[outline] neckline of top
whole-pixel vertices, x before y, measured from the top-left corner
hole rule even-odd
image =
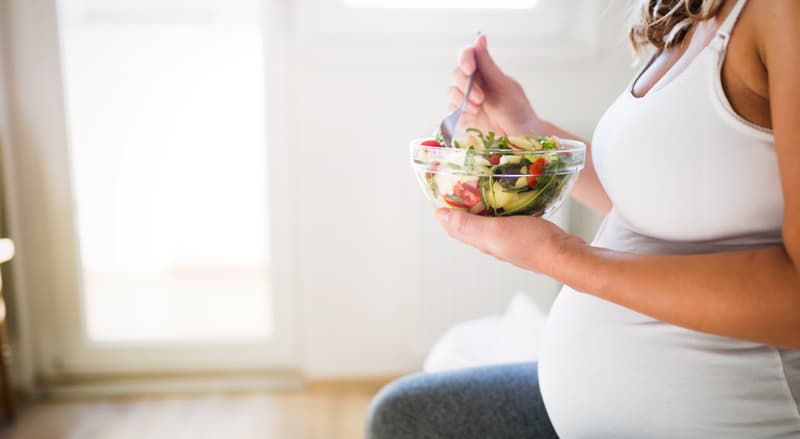
[[[716,41],[728,38],[721,30],[721,26],[714,31],[712,38],[702,42],[703,47],[690,57],[687,63],[684,64],[686,53],[682,54],[655,82],[643,95],[637,96],[634,91],[637,84],[641,78],[650,68],[658,57],[663,53],[663,49],[655,52],[644,67],[635,77],[628,88],[628,95],[635,100],[645,100],[650,97],[669,87],[672,83],[682,78],[686,72],[692,68],[698,58],[702,57],[710,50],[716,47]],[[693,44],[697,44],[690,41],[689,46],[686,50],[688,53],[691,49]],[[675,72],[676,68],[682,68],[679,72]],[[666,83],[663,80],[670,78]],[[696,38],[693,34],[692,39]],[[709,24],[703,24],[704,27]]]
[[[642,96],[637,96],[634,91],[636,85],[644,74],[652,65],[656,59],[663,51],[663,49],[655,52],[643,69],[637,74],[627,88],[627,95],[634,100],[645,100],[652,95],[668,87],[674,82],[684,76],[684,73],[694,65],[696,60],[707,52],[712,48],[720,57],[724,53],[732,31],[747,1],[748,0],[734,0],[735,4],[722,20],[713,33],[713,37],[704,42],[703,48],[697,52],[681,70],[673,75],[675,69],[682,61],[685,55],[681,55],[653,85]],[[706,27],[711,20],[716,20],[716,18],[712,18],[701,23]],[[668,83],[663,83],[664,79],[672,76]],[[691,41],[690,46],[687,50],[691,49]],[[691,39],[695,39],[694,34]]]

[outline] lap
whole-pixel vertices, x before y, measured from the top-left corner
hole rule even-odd
[[[448,438],[479,439],[548,439],[557,437],[548,418],[540,395],[536,363],[518,363],[512,364],[480,367],[449,372],[413,374],[392,382],[381,390],[370,405],[367,422],[367,439],[443,439]]]

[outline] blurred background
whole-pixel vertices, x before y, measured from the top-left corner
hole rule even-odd
[[[228,437],[233,438],[360,438],[367,402],[382,385],[406,373],[508,361],[535,360],[538,331],[560,285],[549,279],[505,265],[451,240],[438,227],[409,167],[408,142],[431,134],[446,110],[446,95],[457,52],[482,30],[499,65],[521,82],[539,115],[589,140],[598,117],[630,80],[633,60],[626,42],[627,0],[33,0],[0,0],[0,138],[2,169],[0,246],[4,298],[2,339],[6,339],[2,385],[5,419],[0,434],[10,438]],[[567,229],[590,240],[600,218],[570,202],[553,219]]]

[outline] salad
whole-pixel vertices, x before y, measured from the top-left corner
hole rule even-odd
[[[500,136],[492,132],[484,133],[474,128],[466,129],[466,137],[453,141],[453,148],[443,147],[440,139],[427,139],[412,144],[412,160],[419,179],[427,196],[439,206],[463,210],[476,214],[490,216],[539,215],[551,213],[556,209],[583,166],[584,145],[578,142],[562,140],[553,136]]]

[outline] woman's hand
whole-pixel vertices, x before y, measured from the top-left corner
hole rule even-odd
[[[476,70],[475,78],[470,96],[470,101],[459,122],[459,127],[471,127],[508,135],[528,135],[541,131],[539,127],[540,123],[525,94],[519,83],[501,71],[488,52],[486,36],[482,34],[472,46],[466,48],[460,52],[458,66],[452,73],[454,82],[449,91],[449,111],[455,110],[463,101],[468,76]]]
[[[484,132],[491,131],[506,135],[554,135],[562,138],[577,139],[580,138],[546,121],[539,119],[519,83],[501,71],[488,52],[486,36],[481,34],[473,46],[466,47],[459,55],[459,65],[453,72],[454,83],[449,92],[449,110],[452,111],[462,103],[468,75],[476,70],[476,75],[469,102],[459,121],[459,128],[477,128]],[[607,213],[611,208],[611,202],[600,182],[593,165],[590,142],[583,141],[587,146],[585,166],[573,190],[573,196],[585,205],[602,214]]]
[[[479,216],[456,210],[441,208],[435,211],[437,219],[451,237],[477,248],[482,252],[525,269],[539,273],[550,274],[550,270],[564,256],[573,254],[589,247],[581,238],[569,234],[551,222],[531,216],[519,216],[496,218]]]

